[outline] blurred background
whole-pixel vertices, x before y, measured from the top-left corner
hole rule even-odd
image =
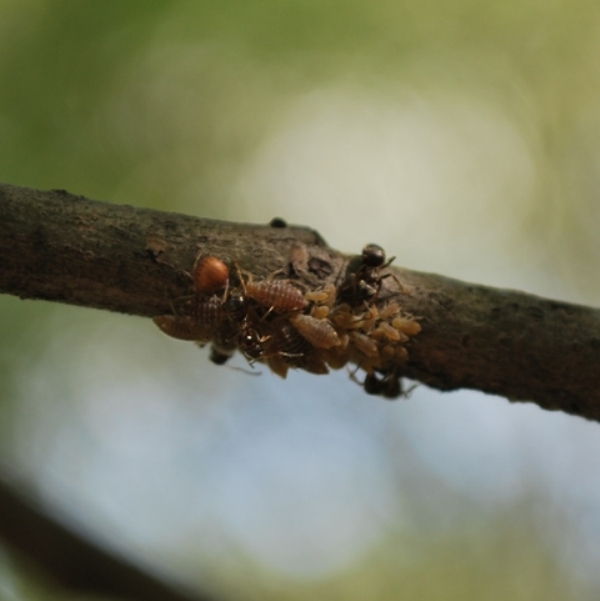
[[[368,241],[381,244],[400,266],[594,306],[600,305],[600,197],[600,4],[590,0],[315,1],[0,0],[0,182],[46,189],[59,188],[97,199],[221,219],[265,223],[275,216],[317,229],[334,248],[356,254]],[[343,371],[325,378],[292,372],[285,383],[261,367],[258,377],[208,363],[206,351],[165,337],[149,320],[4,296],[0,298],[0,471],[32,489],[62,519],[154,572],[230,599],[597,600],[600,590],[600,425],[466,390],[446,395],[418,386],[409,399],[391,403],[367,396]],[[5,548],[0,545],[0,598],[11,600],[61,598]],[[246,367],[239,355],[231,365]]]

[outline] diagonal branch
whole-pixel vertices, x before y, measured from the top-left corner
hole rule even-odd
[[[295,265],[296,278],[313,287],[327,283],[337,284],[351,258],[329,247],[317,233],[306,228],[251,225],[204,220],[183,215],[97,202],[62,191],[45,192],[0,184],[0,291],[25,298],[46,299],[150,317],[170,313],[172,301],[190,292],[189,272],[200,250],[230,262],[237,261],[241,268],[260,277]],[[394,276],[382,280],[382,297],[397,300],[405,311],[421,317],[422,332],[408,343],[409,360],[397,366],[402,374],[441,390],[470,388],[507,397],[512,400],[536,402],[542,408],[562,411],[600,421],[600,310],[546,299],[522,293],[465,283],[435,275],[391,267]]]
[[[68,590],[98,595],[105,595],[126,601],[209,601],[214,598],[198,593],[191,593],[159,579],[117,554],[112,554],[74,530],[63,524],[15,485],[0,478],[0,536],[3,542],[35,564],[45,576],[50,575],[52,582]]]

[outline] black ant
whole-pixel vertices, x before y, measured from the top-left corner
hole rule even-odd
[[[340,288],[340,297],[353,305],[360,304],[367,301],[372,303],[376,300],[380,290],[382,280],[392,274],[380,275],[380,271],[390,265],[396,257],[393,257],[386,262],[385,250],[377,244],[368,244],[363,249],[361,255],[350,261],[346,277]]]
[[[404,390],[400,376],[395,369],[381,374],[380,378],[375,372],[366,375],[363,385],[364,389],[367,394],[381,396],[390,400],[396,399],[402,396],[407,398],[417,385],[411,386],[408,390]]]

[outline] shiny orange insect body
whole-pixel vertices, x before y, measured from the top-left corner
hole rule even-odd
[[[228,285],[229,277],[229,269],[225,263],[220,259],[214,256],[206,256],[197,259],[196,263],[193,270],[193,276],[195,291],[198,294],[212,294],[224,289]]]

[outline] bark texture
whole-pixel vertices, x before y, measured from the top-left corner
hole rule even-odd
[[[199,252],[212,254],[261,278],[280,270],[313,288],[328,283],[341,284],[351,257],[330,248],[316,231],[275,222],[271,225],[252,225],[205,220],[183,215],[98,202],[57,190],[46,192],[0,184],[0,291],[24,298],[51,300],[149,317],[171,313],[171,301],[190,293],[189,273]],[[514,401],[531,401],[548,410],[559,410],[594,420],[600,420],[600,310],[541,298],[532,295],[465,283],[439,276],[390,267],[391,276],[382,279],[381,300],[396,299],[405,310],[420,318],[423,331],[408,342],[409,360],[397,366],[404,375],[440,390],[469,388],[500,395]]]

